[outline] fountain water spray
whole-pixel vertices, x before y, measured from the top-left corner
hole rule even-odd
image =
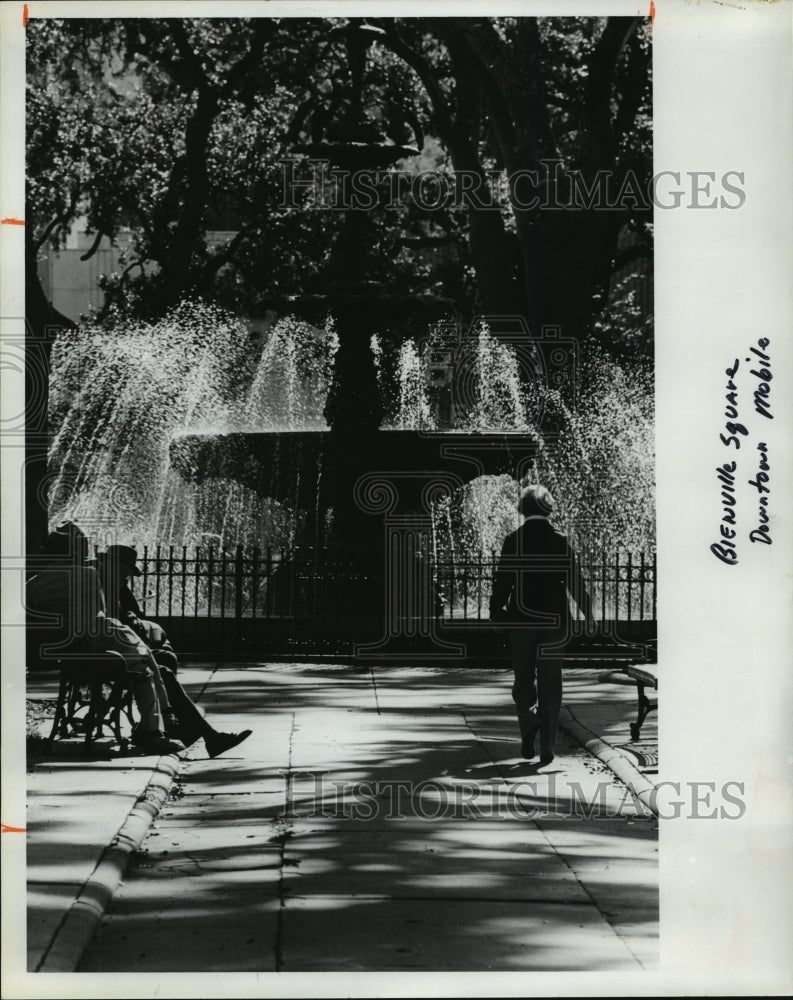
[[[202,483],[189,482],[169,466],[169,446],[183,436],[198,433],[222,435],[237,431],[296,431],[325,429],[324,408],[337,341],[331,323],[324,331],[292,317],[280,318],[261,334],[252,334],[243,321],[214,307],[193,303],[182,305],[159,323],[119,322],[102,329],[90,325],[59,336],[53,355],[51,406],[51,522],[72,519],[92,530],[106,528],[130,544],[199,544],[214,535],[225,544],[287,545],[298,538],[309,512],[230,477],[211,477]],[[566,406],[559,391],[538,382],[522,385],[515,352],[481,326],[458,370],[459,384],[443,387],[455,396],[444,420],[431,370],[432,334],[424,344],[404,340],[386,371],[384,355],[375,349],[381,393],[396,404],[384,424],[403,429],[472,432],[491,430],[530,431],[538,443],[533,475],[556,496],[559,524],[582,546],[619,544],[647,551],[654,541],[652,400],[649,385],[592,348],[585,354],[576,408]],[[504,535],[515,526],[518,483],[510,476],[485,476],[471,482],[435,511],[437,546],[444,556],[470,557],[499,548]]]

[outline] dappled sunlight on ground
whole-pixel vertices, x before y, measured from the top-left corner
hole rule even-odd
[[[226,756],[209,760],[201,741],[189,750],[173,788],[81,965],[87,971],[490,969],[641,969],[657,962],[657,822],[641,812],[625,786],[566,736],[560,736],[556,761],[548,768],[518,757],[507,672],[267,664],[214,672],[188,667],[181,676],[217,726],[226,729],[252,728],[253,736]],[[56,864],[69,873],[69,850],[79,851],[78,827],[59,820],[54,809],[38,841],[41,872],[48,844],[60,844]],[[75,769],[74,781],[99,793],[123,762],[101,763],[107,772]]]

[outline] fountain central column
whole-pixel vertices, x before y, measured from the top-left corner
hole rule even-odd
[[[368,218],[362,210],[349,207],[347,211],[340,260],[343,277],[329,292],[328,299],[332,306],[338,340],[332,379],[323,413],[333,433],[376,432],[382,423],[383,412],[371,339],[376,330],[376,316],[373,299],[374,286],[367,282],[367,254]],[[349,191],[350,177],[348,173],[343,180],[345,195]]]

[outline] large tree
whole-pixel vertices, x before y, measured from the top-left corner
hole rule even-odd
[[[83,259],[96,252],[103,237],[115,240],[123,226],[131,230],[132,240],[125,267],[106,288],[109,303],[122,300],[144,313],[157,314],[186,297],[211,290],[219,274],[247,242],[291,243],[296,259],[305,236],[299,219],[293,219],[287,240],[278,229],[287,220],[276,212],[279,188],[278,166],[293,106],[309,79],[304,36],[318,37],[315,23],[296,21],[286,30],[274,19],[198,21],[135,19],[107,23],[92,21],[36,21],[29,48],[28,107],[28,202],[33,226],[32,253],[63,243],[77,217],[82,216],[94,241]],[[222,228],[236,230],[236,236],[217,247],[208,242],[208,232]]]
[[[27,365],[28,400],[46,413],[46,363],[52,331],[68,322],[48,304],[38,278],[38,260],[47,249],[62,247],[77,220],[84,220],[91,239],[84,260],[126,230],[123,266],[105,282],[105,305],[156,318],[183,299],[203,297],[248,313],[284,301],[288,295],[319,288],[335,265],[343,215],[333,210],[294,211],[283,204],[283,165],[297,143],[320,135],[344,105],[350,78],[343,45],[331,29],[345,23],[338,19],[34,19],[28,27],[26,277],[31,342]],[[410,196],[400,206],[380,207],[372,274],[407,292],[439,292],[463,311],[526,317],[535,333],[547,323],[580,340],[593,332],[611,347],[648,352],[652,319],[630,276],[633,265],[652,256],[651,212],[644,195],[651,173],[651,85],[649,26],[642,18],[476,18],[373,19],[382,32],[371,49],[365,78],[366,106],[396,143],[416,137],[422,154],[399,165],[407,172],[431,169],[494,193],[489,208],[456,204],[429,209]],[[40,428],[29,437],[28,510],[29,542],[37,541],[46,527],[41,502],[46,436]],[[539,204],[524,208],[505,195],[505,185],[534,172],[538,179]],[[586,199],[605,178],[612,206],[570,204],[570,171],[575,172]],[[629,308],[608,296],[617,273]],[[230,235],[219,243],[209,235],[220,230]]]
[[[64,238],[77,214],[85,215],[95,251],[103,236],[115,239],[122,224],[131,228],[133,240],[125,267],[107,286],[108,302],[123,300],[141,312],[158,313],[187,295],[201,294],[242,305],[310,287],[331,256],[340,213],[290,211],[281,205],[284,159],[296,137],[293,125],[306,107],[336,109],[347,79],[342,47],[328,37],[329,20],[284,19],[186,20],[133,19],[114,21],[37,21],[29,43],[29,216],[34,224],[31,253]],[[568,171],[577,171],[586,189],[607,171],[612,197],[633,173],[645,186],[651,170],[649,42],[645,21],[638,18],[425,18],[376,20],[385,33],[372,49],[366,83],[374,102],[418,116],[426,134],[423,159],[491,185],[496,173],[506,182],[529,170],[550,181],[543,202],[564,204],[569,194]],[[524,314],[534,328],[551,322],[573,337],[588,333],[605,299],[618,255],[618,236],[628,225],[635,229],[628,253],[650,253],[650,211],[629,192],[618,207],[522,208],[497,192],[494,210],[421,211],[414,203],[398,215],[389,260],[392,282],[414,289],[419,282],[485,314]],[[213,229],[232,229],[237,235],[221,246],[209,246],[206,234]]]
[[[627,225],[634,227],[633,254],[651,254],[651,209],[646,196],[651,170],[651,90],[649,33],[642,18],[493,19],[429,18],[378,20],[386,32],[386,44],[413,69],[428,99],[432,127],[448,150],[454,170],[484,177],[494,168],[514,183],[514,197],[504,213],[470,210],[468,216],[470,255],[475,265],[482,309],[489,314],[522,313],[535,327],[547,322],[561,326],[568,337],[587,334],[607,295],[617,258],[619,233]],[[539,180],[538,192],[516,180],[533,172]],[[577,202],[570,176],[574,174],[580,187]],[[589,191],[594,192],[594,203],[587,205]],[[536,192],[536,207],[527,208]]]

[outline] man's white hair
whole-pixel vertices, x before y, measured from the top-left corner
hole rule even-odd
[[[520,494],[519,509],[521,514],[525,517],[535,515],[546,516],[550,515],[554,507],[554,499],[548,490],[540,484],[530,484]]]

